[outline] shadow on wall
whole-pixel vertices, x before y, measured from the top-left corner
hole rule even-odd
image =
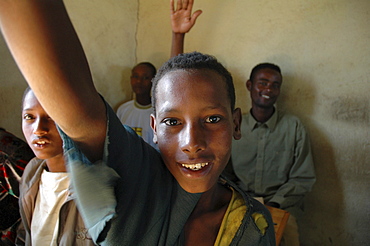
[[[122,96],[121,97],[116,105],[113,105],[113,108],[115,112],[116,112],[119,106],[128,101],[133,99],[134,95],[131,88],[130,79],[132,67],[123,67],[121,73],[121,79],[119,84],[120,86],[119,90]]]
[[[297,78],[293,77],[289,74],[283,74],[283,81],[279,98],[277,102],[277,107],[281,110],[294,115],[298,116],[302,121],[304,123],[311,118],[311,117],[315,112],[315,106],[316,92],[312,85],[311,81],[305,81],[301,78]]]
[[[300,228],[300,237],[302,246],[325,245],[350,245],[350,241],[347,241],[342,235],[346,229],[344,218],[344,214],[345,210],[344,203],[343,186],[340,180],[335,161],[334,152],[330,142],[326,137],[324,133],[320,131],[319,127],[311,125],[309,133],[310,133],[311,143],[315,166],[317,181],[313,188],[312,192],[307,195],[305,199],[305,212],[299,222]]]
[[[236,101],[236,105],[234,106],[238,107],[242,109],[242,113],[244,114],[248,113],[251,107],[251,103],[250,94],[246,87],[246,83],[248,75],[241,73],[240,70],[234,69],[229,69],[229,72],[232,74],[235,88]]]
[[[316,92],[311,81],[294,78],[288,74],[284,76],[281,94],[278,100],[278,105],[279,109],[298,116],[306,127],[309,134],[314,161],[317,180],[311,192],[306,195],[304,204],[305,208],[304,214],[298,221],[300,233],[301,246],[326,245],[350,245],[350,241],[346,241],[341,234],[345,233],[344,209],[344,201],[343,186],[340,180],[335,159],[333,147],[324,132],[321,131],[319,126],[315,125],[311,117],[314,115],[316,104]]]

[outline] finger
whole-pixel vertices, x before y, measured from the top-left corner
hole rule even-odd
[[[170,10],[171,14],[173,14],[175,10],[174,9],[174,0],[170,0]]]
[[[191,17],[191,23],[194,24],[198,17],[202,14],[202,10],[199,10],[195,11]]]
[[[189,8],[188,4],[189,6],[189,1],[187,0],[183,0],[182,7],[185,11],[186,10]]]
[[[182,9],[182,0],[178,0],[177,2],[177,6],[176,10],[178,10]]]
[[[187,2],[187,9],[191,11],[189,12],[191,12],[193,6],[194,0],[189,0],[185,1]]]

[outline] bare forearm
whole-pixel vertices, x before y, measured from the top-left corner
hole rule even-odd
[[[184,45],[185,33],[176,33],[172,32],[172,38],[171,53],[171,57],[173,57],[184,52]]]
[[[105,138],[98,133],[94,136],[86,137],[95,130],[105,131],[105,107],[94,87],[87,61],[80,42],[69,18],[63,2],[58,0],[49,1],[39,0],[0,0],[0,19],[1,29],[8,45],[22,73],[42,105],[50,116],[70,137],[83,144],[89,137],[96,140]]]

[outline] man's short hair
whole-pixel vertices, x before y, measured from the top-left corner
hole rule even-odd
[[[165,63],[161,67],[152,81],[153,85],[152,90],[152,102],[155,113],[156,99],[156,93],[158,82],[169,72],[177,70],[202,70],[202,69],[214,71],[222,77],[225,81],[227,86],[228,96],[230,100],[231,109],[234,110],[235,104],[235,90],[232,77],[229,71],[213,56],[205,54],[198,52],[194,52],[190,53],[186,53],[180,54],[170,59]]]
[[[148,62],[141,62],[139,63],[133,67],[133,69],[141,65],[144,65],[148,67],[152,70],[152,72],[153,78],[156,74],[157,70],[156,68],[152,63]]]
[[[270,63],[261,63],[257,65],[252,69],[249,80],[252,81],[253,81],[254,78],[256,74],[259,70],[267,68],[270,69],[277,71],[281,76],[281,69],[277,65]]]

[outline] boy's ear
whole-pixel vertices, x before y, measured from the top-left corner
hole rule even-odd
[[[249,92],[250,91],[251,91],[252,84],[251,80],[247,80],[246,85],[246,86]]]
[[[235,140],[239,140],[241,137],[241,125],[242,117],[241,110],[240,108],[236,108],[233,113],[233,117],[234,129],[233,136]]]
[[[153,142],[157,144],[158,142],[156,130],[156,119],[154,115],[152,114],[151,113],[150,120],[150,125],[152,129],[154,134],[153,138]]]

